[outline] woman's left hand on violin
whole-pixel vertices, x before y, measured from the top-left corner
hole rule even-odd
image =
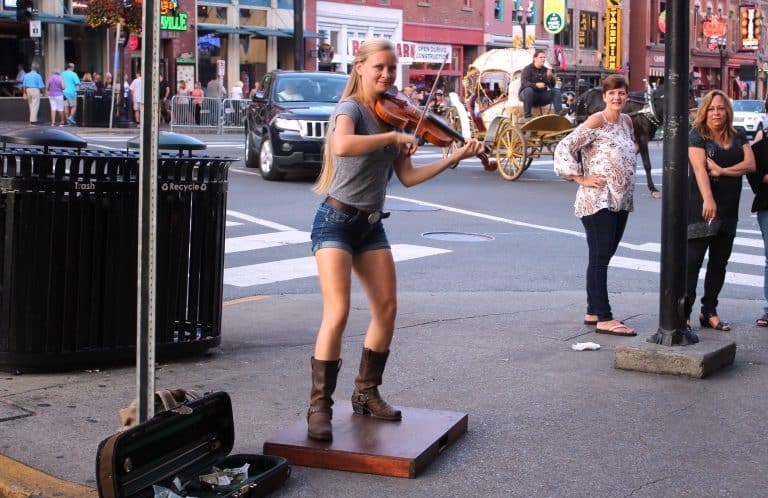
[[[463,159],[476,156],[484,151],[484,144],[476,139],[468,139],[463,146],[459,148],[452,154],[452,158],[457,162]]]

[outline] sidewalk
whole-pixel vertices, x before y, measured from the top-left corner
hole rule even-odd
[[[123,134],[132,136],[139,135],[140,129],[138,125],[122,128],[70,126],[60,127],[55,127],[52,129],[61,130],[81,136],[106,134],[112,134],[119,135]],[[182,128],[178,127],[172,130],[169,124],[160,124],[159,131],[171,131],[184,134],[218,134],[218,129],[214,128]],[[29,123],[25,122],[0,121],[0,134],[19,129],[30,128]],[[234,129],[227,128],[222,130],[222,135],[237,133],[242,134],[244,130],[240,128]],[[48,128],[49,124],[41,124],[33,126],[33,128]]]
[[[762,308],[758,301],[723,300],[718,309],[735,327],[727,336],[738,342],[735,365],[705,380],[645,374],[612,369],[614,347],[647,338],[657,329],[658,294],[612,294],[614,310],[640,333],[635,339],[597,335],[582,323],[584,292],[555,291],[544,293],[497,292],[465,293],[400,293],[396,337],[381,391],[392,404],[469,413],[469,431],[439,456],[422,475],[412,480],[298,467],[276,496],[412,496],[416,497],[613,496],[762,496],[768,486],[768,431],[764,421],[768,406],[765,387],[768,382],[768,332],[753,325]],[[206,356],[160,365],[156,386],[228,391],[233,401],[236,439],[234,453],[260,453],[263,441],[304,416],[309,396],[309,362],[321,309],[319,294],[270,296],[256,300],[241,300],[225,305],[221,346]],[[88,488],[95,487],[94,469],[97,444],[118,428],[118,410],[135,398],[135,369],[126,367],[53,374],[0,374],[0,412],[27,416],[0,421],[0,453],[48,474]],[[335,398],[338,404],[348,403],[367,319],[363,296],[355,294],[343,350],[344,361]],[[33,489],[24,488],[15,495],[3,492],[16,484],[0,462],[0,496],[32,496]],[[598,352],[572,352],[571,343],[593,341],[603,345]],[[699,334],[705,339],[725,335],[708,330]],[[84,487],[75,493],[57,496],[90,496]]]

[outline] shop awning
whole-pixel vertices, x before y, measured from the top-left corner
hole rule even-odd
[[[241,27],[235,27],[223,25],[198,24],[197,31],[209,33],[228,34],[251,35],[251,30],[247,28]]]
[[[304,31],[304,38],[322,38],[323,35],[321,33],[309,31]],[[294,33],[292,29],[280,29],[281,32],[285,33],[285,35],[289,37],[293,37]]]
[[[48,14],[41,14],[36,15],[41,22],[49,24],[79,25],[85,25],[85,16],[76,15],[72,15],[56,16]]]
[[[250,26],[245,29],[249,29],[253,35],[263,36],[265,37],[269,36],[282,37],[291,37],[292,35],[287,34],[281,30],[263,27],[250,27]]]

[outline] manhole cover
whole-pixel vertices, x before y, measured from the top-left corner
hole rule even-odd
[[[494,240],[492,236],[484,234],[450,231],[436,231],[432,232],[421,233],[424,238],[446,241],[475,242]]]
[[[21,418],[33,415],[34,413],[12,404],[4,402],[0,402],[0,422]]]
[[[421,204],[402,202],[387,202],[384,209],[386,211],[436,211],[441,210],[436,207],[421,205]]]

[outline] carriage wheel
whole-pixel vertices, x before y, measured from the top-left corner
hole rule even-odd
[[[454,129],[461,133],[461,124],[460,119],[458,113],[455,108],[450,107],[446,112],[443,117],[450,125]],[[446,158],[456,150],[458,146],[455,141],[447,146],[441,148],[442,157]]]
[[[496,159],[499,171],[503,178],[507,180],[514,181],[523,173],[526,168],[526,164],[531,160],[526,157],[527,144],[524,136],[518,127],[510,126],[505,126],[497,132],[496,141]]]

